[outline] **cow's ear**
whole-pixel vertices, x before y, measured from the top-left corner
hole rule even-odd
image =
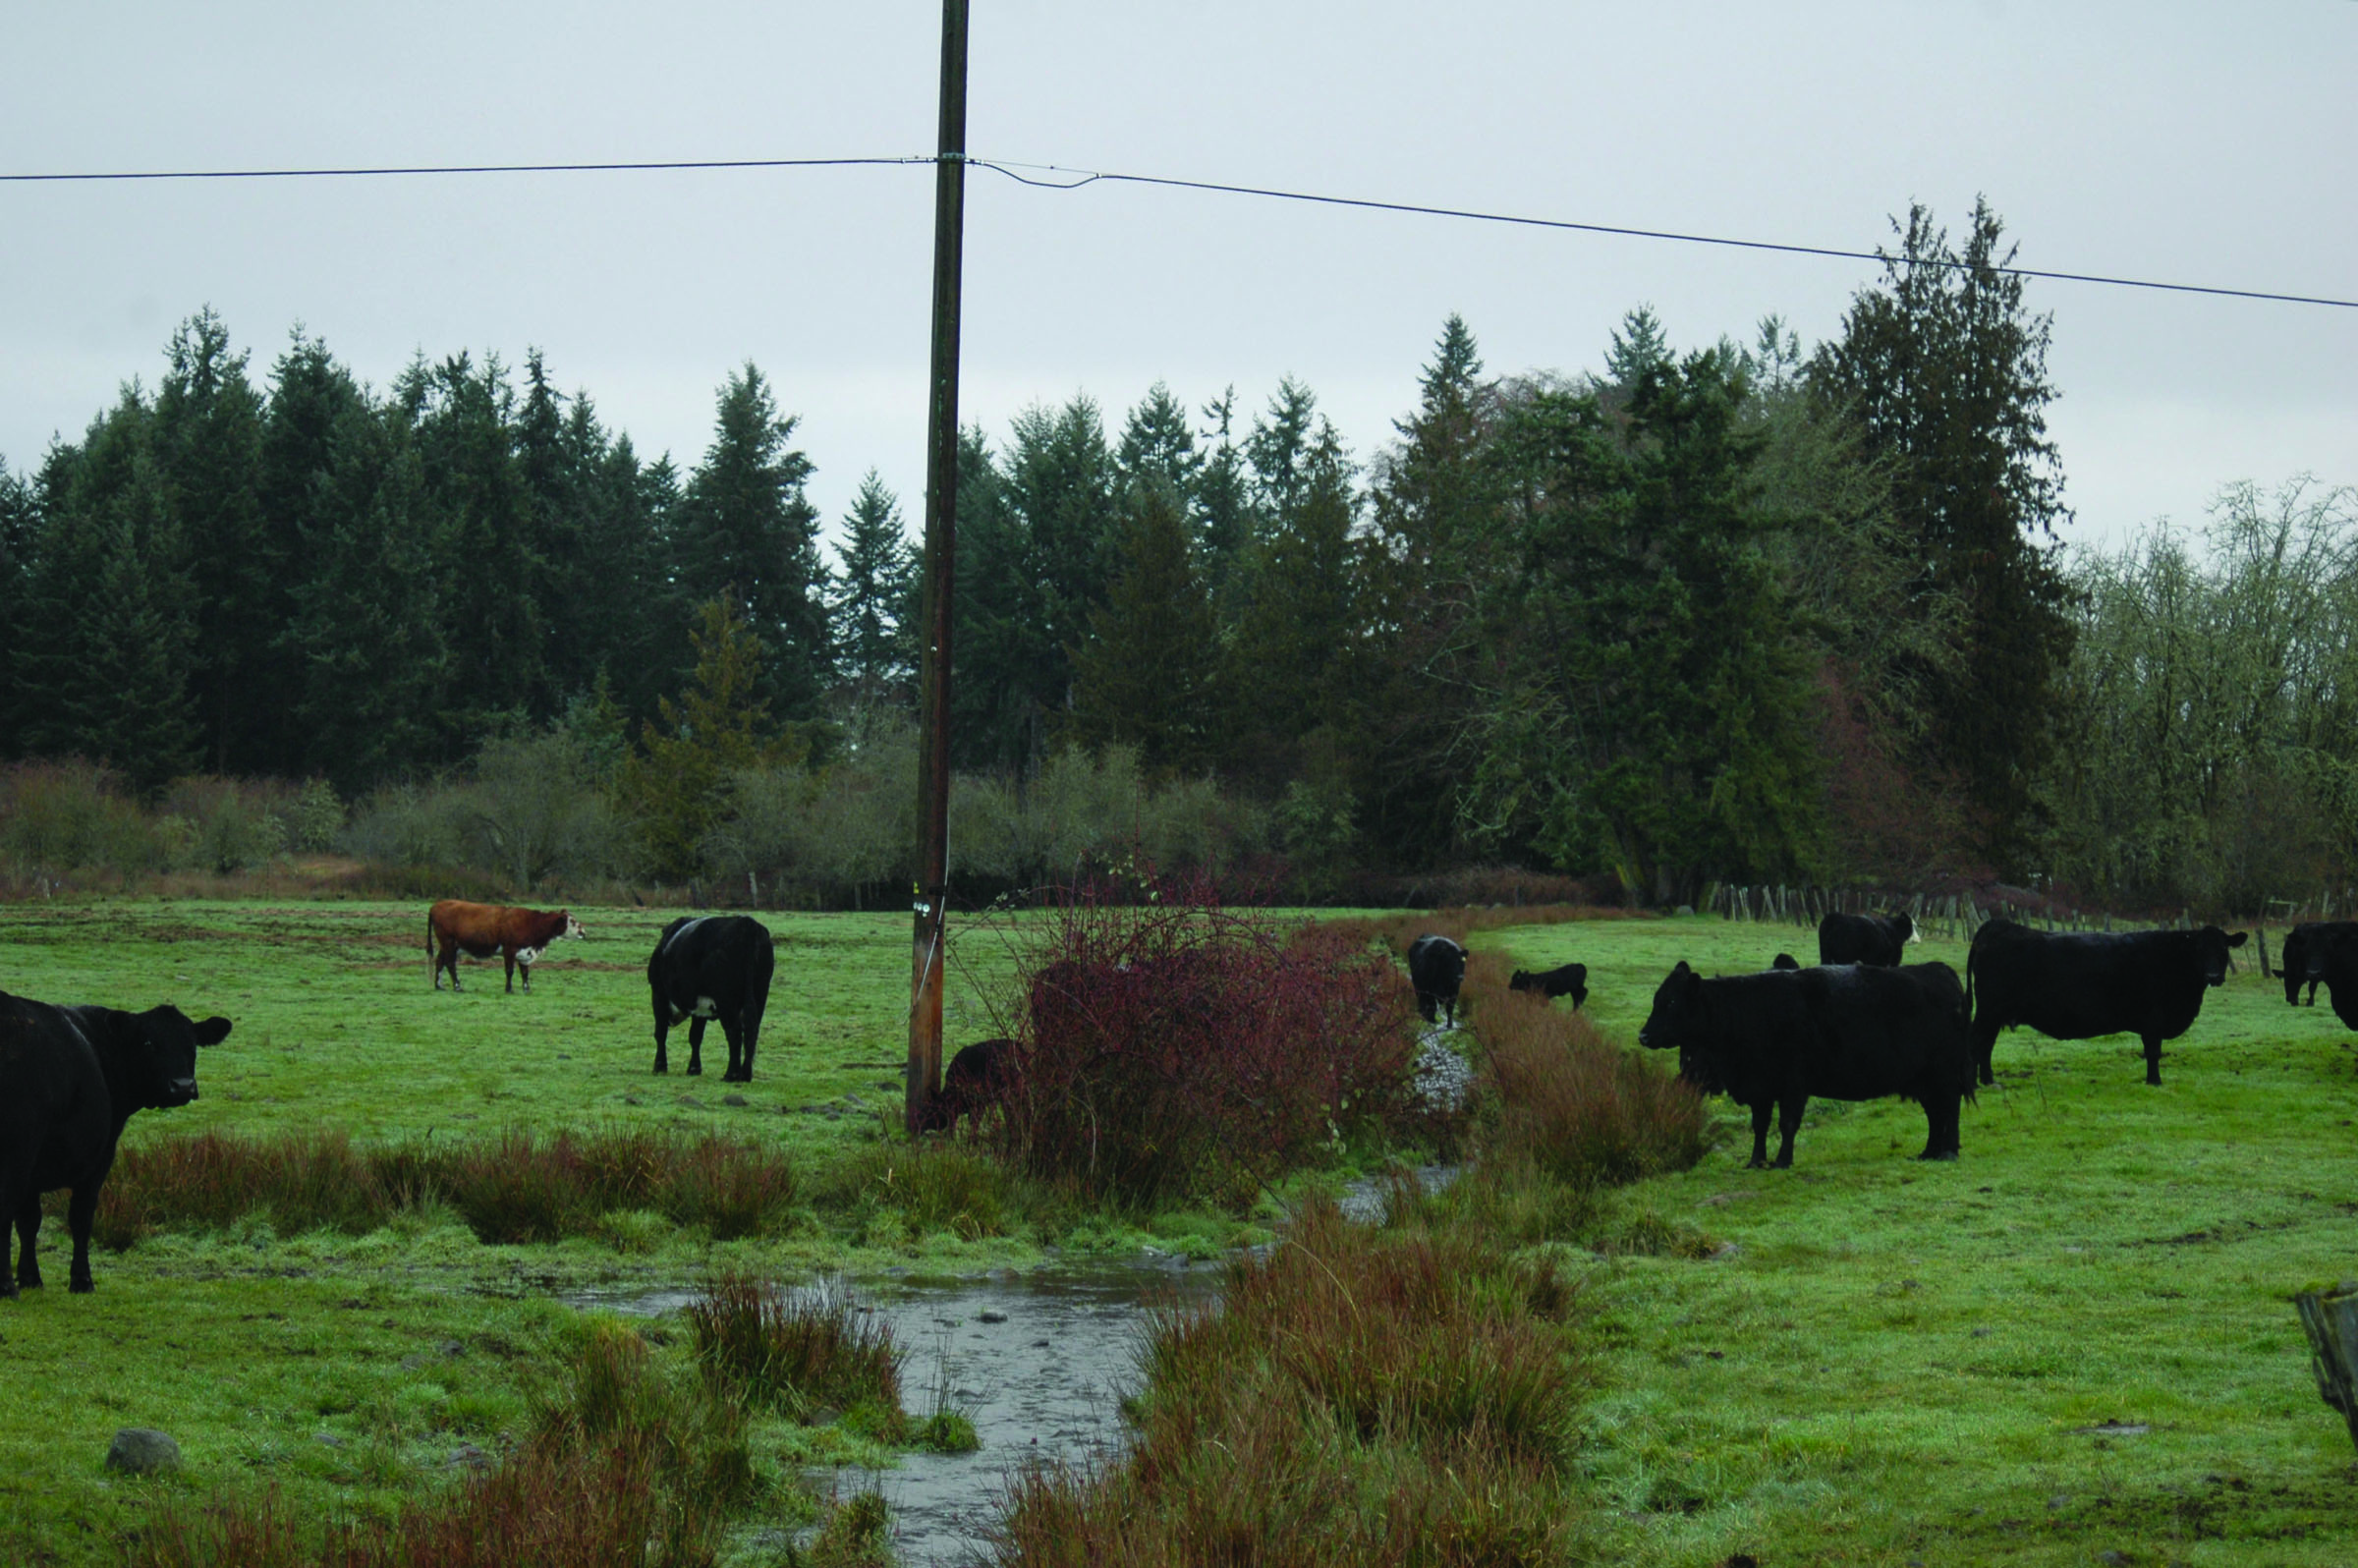
[[[2226,945],[2231,948],[2241,947],[2245,945],[2249,936],[2249,931],[2237,930],[2226,938]]]
[[[224,1017],[214,1016],[192,1026],[192,1033],[198,1046],[208,1046],[216,1044],[229,1036],[233,1027],[232,1022]]]

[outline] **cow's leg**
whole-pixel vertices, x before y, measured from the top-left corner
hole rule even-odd
[[[667,1074],[667,1038],[669,1023],[665,1006],[658,997],[655,1006],[655,1052],[652,1068],[654,1074]]]
[[[1993,1057],[1994,1041],[1998,1029],[1993,1018],[1987,1028],[1977,1019],[1972,1025],[1971,1041],[1976,1060],[1979,1083],[1984,1086],[1993,1085]]]
[[[689,1076],[701,1076],[701,1046],[705,1031],[707,1020],[701,1015],[693,1018],[690,1025],[691,1061],[686,1071]]]
[[[1764,1099],[1751,1106],[1753,1129],[1753,1149],[1748,1168],[1767,1168],[1768,1164],[1767,1153],[1767,1139],[1772,1112],[1773,1100]]]
[[[1785,1169],[1791,1167],[1794,1141],[1808,1098],[1807,1094],[1795,1092],[1778,1100],[1779,1149],[1771,1168]]]
[[[1918,1158],[1925,1160],[1956,1159],[1959,1151],[1959,1128],[1961,1096],[1935,1094],[1922,1101],[1928,1117],[1928,1141],[1925,1148]]]
[[[2151,1035],[2142,1036],[2146,1065],[2146,1084],[2151,1087],[2158,1087],[2162,1085],[2161,1069],[2162,1039]]]
[[[94,1286],[89,1264],[88,1251],[97,1199],[104,1177],[102,1171],[98,1176],[74,1188],[68,1209],[68,1219],[72,1242],[72,1258],[70,1271],[70,1294],[92,1294]]]
[[[743,1023],[741,1015],[728,1015],[720,1020],[728,1050],[728,1064],[724,1072],[724,1083],[744,1082],[748,1076],[745,1066],[745,1046]]]
[[[515,987],[515,978],[517,966],[516,957],[512,949],[502,948],[502,955],[504,962],[506,982],[504,988],[504,993],[513,995]]]
[[[518,967],[521,971],[524,991],[529,995],[531,990],[530,980],[530,962],[520,962]]]
[[[2314,1007],[2316,994],[2320,981],[2312,979],[2308,983],[2308,988],[2306,1005]]]
[[[36,1261],[36,1238],[41,1219],[40,1195],[36,1192],[28,1192],[12,1216],[6,1216],[12,1223],[22,1249],[13,1277],[0,1267],[0,1297],[16,1297],[20,1288],[41,1288],[43,1281]],[[8,1261],[4,1256],[0,1256],[0,1266]],[[0,1232],[0,1239],[5,1239],[5,1232]]]
[[[749,1002],[742,1012],[744,1054],[742,1081],[749,1084],[753,1078],[755,1053],[765,1008],[765,997],[760,997]]]

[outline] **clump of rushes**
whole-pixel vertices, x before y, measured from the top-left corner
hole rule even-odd
[[[890,1244],[943,1231],[969,1241],[1008,1233],[1016,1202],[1007,1168],[972,1144],[927,1140],[911,1143],[896,1139],[857,1147],[822,1178],[814,1202],[851,1214],[855,1226],[866,1230],[873,1240]],[[890,1234],[878,1235],[879,1227],[889,1227]]]
[[[1265,1257],[1232,1262],[1222,1305],[1173,1314],[1160,1324],[1144,1359],[1149,1382],[1136,1407],[1140,1437],[1128,1456],[1094,1474],[1039,1469],[1018,1477],[993,1540],[997,1563],[1107,1568],[1247,1560],[1275,1564],[1541,1564],[1569,1560],[1581,1503],[1568,1460],[1583,1373],[1564,1321],[1576,1292],[1546,1264],[1516,1261],[1502,1239],[1468,1225],[1433,1231],[1421,1222],[1377,1230],[1349,1226],[1329,1203],[1306,1206]]]
[[[889,1513],[881,1492],[871,1487],[830,1506],[810,1544],[805,1548],[787,1547],[786,1568],[891,1568],[894,1561],[889,1542]]]
[[[1569,1185],[1621,1184],[1692,1166],[1704,1154],[1707,1120],[1701,1095],[1672,1074],[1605,1039],[1585,1015],[1507,988],[1503,976],[1479,973],[1506,967],[1494,955],[1477,954],[1468,978],[1479,980],[1477,1034],[1483,1056],[1483,1074],[1494,1095],[1495,1110],[1480,1143],[1484,1161],[1532,1168]]]
[[[483,1242],[542,1242],[599,1233],[601,1217],[618,1210],[657,1211],[679,1224],[704,1226],[717,1240],[775,1232],[786,1227],[797,1198],[796,1172],[783,1151],[719,1138],[621,1129],[590,1133],[508,1131],[489,1141],[415,1143],[362,1148],[337,1132],[252,1137],[214,1131],[123,1148],[101,1196],[95,1234],[118,1251],[162,1228],[221,1228],[260,1213],[283,1235],[320,1228],[362,1234],[418,1205],[446,1203]]]
[[[1070,893],[1042,922],[1022,996],[1008,1010],[1019,1044],[1015,1082],[987,1133],[1019,1170],[1064,1190],[1140,1204],[1235,1200],[1330,1151],[1338,1135],[1392,1125],[1403,1114],[1412,1047],[1406,980],[1380,955],[1325,928],[1282,923],[1263,910],[1224,907],[1207,884],[1152,883],[1142,900],[1135,889],[1093,884]]]
[[[494,1468],[434,1501],[410,1505],[395,1520],[334,1526],[315,1539],[289,1517],[273,1492],[251,1503],[219,1500],[193,1515],[168,1505],[141,1535],[130,1558],[133,1568],[603,1568],[623,1562],[650,1568],[702,1568],[716,1559],[728,1515],[756,1492],[743,1410],[697,1385],[665,1377],[635,1332],[598,1324],[579,1348],[560,1395],[541,1411],[528,1439]]]
[[[808,1290],[786,1291],[770,1281],[731,1272],[713,1277],[687,1310],[695,1357],[714,1385],[802,1421],[814,1421],[825,1410],[859,1415],[887,1441],[907,1436],[907,1419],[901,1404],[901,1372],[908,1353],[896,1343],[888,1322],[861,1309],[840,1282],[829,1281]]]

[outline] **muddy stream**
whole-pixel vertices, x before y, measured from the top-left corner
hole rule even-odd
[[[1118,1402],[1144,1381],[1138,1362],[1157,1307],[1206,1301],[1216,1295],[1222,1267],[1164,1260],[1133,1264],[1011,1271],[945,1283],[864,1278],[853,1284],[854,1299],[886,1318],[909,1356],[903,1372],[904,1402],[917,1417],[929,1413],[933,1389],[946,1381],[952,1405],[971,1418],[982,1447],[968,1455],[904,1453],[898,1466],[873,1477],[892,1511],[895,1550],[907,1568],[927,1568],[984,1560],[984,1536],[1015,1469],[1032,1461],[1083,1465],[1116,1454],[1127,1439]],[[694,1298],[693,1289],[577,1291],[562,1296],[571,1305],[642,1316],[677,1313]],[[867,1477],[846,1475],[847,1489]]]

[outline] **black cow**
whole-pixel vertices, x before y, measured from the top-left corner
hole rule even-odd
[[[1911,917],[1901,912],[1879,917],[1830,912],[1822,920],[1819,929],[1819,961],[1820,965],[1862,964],[1892,968],[1901,965],[1906,945],[1918,939]]]
[[[2122,1033],[2137,1034],[2143,1042],[2148,1086],[2160,1086],[2161,1043],[2184,1034],[2198,1017],[2206,988],[2223,983],[2230,949],[2246,944],[2248,932],[2227,933],[2214,924],[2197,929],[2107,933],[2044,933],[2010,921],[1993,920],[1975,933],[1967,963],[1967,998],[1972,1011],[1971,1033],[1982,1084],[1993,1083],[1992,1054],[1998,1030],[2023,1024],[2057,1039],[2082,1039]]]
[[[1770,969],[1776,971],[1798,971],[1801,967],[1793,956],[1779,951],[1772,960]]]
[[[666,924],[648,965],[655,1036],[654,1073],[667,1073],[667,1033],[672,1026],[691,1019],[689,1075],[701,1075],[701,1046],[707,1021],[718,1019],[728,1045],[729,1063],[723,1082],[751,1082],[758,1035],[774,968],[774,949],[769,929],[748,916],[684,918]]]
[[[1572,996],[1576,1010],[1584,1004],[1588,993],[1586,966],[1578,963],[1568,963],[1554,970],[1538,973],[1515,971],[1510,978],[1510,989],[1518,991],[1536,991],[1550,1000],[1566,995]]]
[[[1461,987],[1467,961],[1466,948],[1444,935],[1430,933],[1418,937],[1408,949],[1407,962],[1420,1013],[1428,1023],[1435,1022],[1437,1010],[1445,1003],[1448,1027],[1454,1028],[1454,1009]]]
[[[13,1276],[6,1273],[5,1230],[0,1230],[0,1296],[11,1298],[43,1284],[35,1257],[42,1193],[71,1187],[68,1220],[73,1245],[69,1291],[88,1294],[93,1288],[87,1251],[97,1200],[129,1117],[141,1108],[174,1108],[196,1099],[196,1050],[227,1037],[233,1025],[219,1016],[196,1024],[169,1004],[137,1014],[96,1006],[58,1007],[0,992],[0,1227],[13,1220],[22,1251]]]
[[[941,1090],[928,1101],[920,1131],[953,1132],[960,1116],[980,1117],[983,1110],[1001,1101],[1016,1085],[1019,1073],[1017,1041],[1001,1037],[974,1043],[960,1049],[948,1064]]]
[[[1638,1040],[1649,1049],[1678,1048],[1684,1077],[1707,1092],[1715,1088],[1751,1110],[1754,1136],[1751,1167],[1790,1167],[1795,1134],[1811,1096],[1860,1100],[1899,1095],[1922,1103],[1928,1118],[1928,1142],[1919,1159],[1949,1159],[1958,1156],[1960,1104],[1973,1095],[1973,1062],[1963,1019],[1937,999],[1920,978],[1865,966],[1823,967],[1705,980],[1682,961],[1659,987]],[[1767,1135],[1773,1106],[1781,1140],[1773,1163],[1767,1156]]]
[[[2358,941],[2334,940],[2322,945],[2315,971],[2328,988],[2330,1002],[2335,1015],[2345,1028],[2358,1032]]]
[[[2280,970],[2287,1005],[2299,1004],[2302,983],[2308,986],[2306,1005],[2314,1006],[2317,987],[2325,980],[2330,947],[2358,938],[2358,922],[2300,923],[2287,934],[2282,948]]]

